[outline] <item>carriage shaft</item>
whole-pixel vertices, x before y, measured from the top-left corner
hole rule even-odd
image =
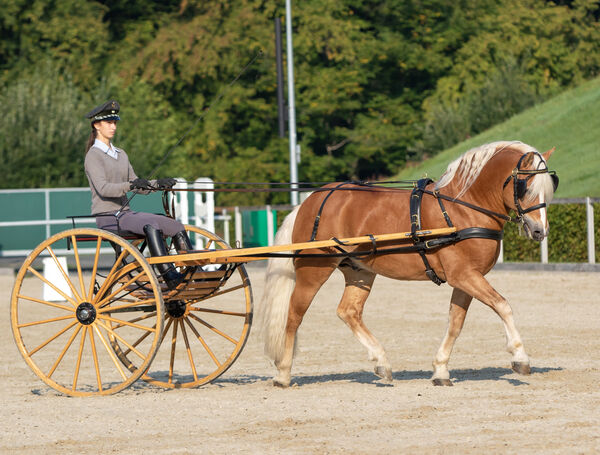
[[[212,263],[245,262],[267,259],[256,255],[272,253],[310,249],[319,249],[338,246],[349,246],[367,243],[409,239],[414,235],[410,232],[397,233],[355,237],[342,239],[334,239],[279,245],[262,247],[201,251],[167,256],[150,257],[146,259],[150,264],[173,263],[178,266],[191,265],[203,265]],[[417,237],[426,237],[446,235],[456,232],[456,227],[422,230],[416,232]]]

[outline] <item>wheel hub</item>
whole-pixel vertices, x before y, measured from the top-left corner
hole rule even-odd
[[[186,302],[179,300],[172,301],[166,302],[166,308],[167,312],[171,317],[175,318],[179,318],[185,315],[187,306]]]
[[[76,316],[79,322],[84,325],[88,325],[92,323],[96,318],[96,310],[94,306],[88,302],[83,302],[77,307],[76,312]]]

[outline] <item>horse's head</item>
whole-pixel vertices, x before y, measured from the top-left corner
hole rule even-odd
[[[548,234],[549,228],[547,216],[547,205],[551,200],[558,186],[558,176],[547,168],[547,161],[554,151],[554,147],[543,154],[536,152],[528,152],[522,155],[511,173],[504,182],[503,191],[503,197],[505,205],[517,213],[517,220],[523,225],[525,233],[528,237],[537,241],[543,240]]]

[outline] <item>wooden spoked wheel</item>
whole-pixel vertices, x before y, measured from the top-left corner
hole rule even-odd
[[[163,334],[164,306],[161,292],[154,272],[141,253],[125,239],[103,230],[88,228],[79,228],[61,232],[42,242],[26,259],[17,275],[11,299],[11,322],[15,341],[26,362],[45,383],[63,393],[76,396],[113,394],[131,385],[147,370],[157,351]],[[111,345],[111,339],[130,349],[130,368],[124,368]]]
[[[252,296],[249,278],[242,264],[236,267],[216,264],[187,271],[190,277],[180,293],[165,293],[165,327],[162,344],[149,370],[142,378],[149,383],[169,388],[186,388],[199,386],[211,382],[225,372],[235,361],[241,352],[248,338],[252,320]],[[192,226],[185,227],[196,249],[230,249],[229,245],[218,236],[208,231]],[[179,271],[185,272],[185,267]]]

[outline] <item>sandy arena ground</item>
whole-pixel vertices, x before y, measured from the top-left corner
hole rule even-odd
[[[140,381],[121,393],[105,397],[75,398],[63,396],[45,385],[25,364],[13,341],[8,308],[14,279],[11,275],[0,276],[0,296],[3,308],[0,314],[0,386],[2,402],[0,413],[0,454],[111,454],[168,454],[279,453],[306,454],[437,453],[600,453],[600,275],[592,273],[499,271],[490,273],[489,280],[511,303],[525,346],[532,360],[532,375],[520,376],[511,371],[501,320],[488,308],[475,301],[449,363],[454,387],[433,387],[430,381],[432,359],[445,332],[451,288],[426,282],[406,283],[378,277],[366,308],[365,321],[386,347],[394,369],[393,384],[384,384],[375,377],[365,351],[334,312],[343,289],[341,273],[336,273],[317,296],[300,330],[300,345],[293,371],[293,386],[284,390],[271,387],[274,370],[263,355],[258,330],[254,330],[242,354],[230,370],[213,383],[198,389],[163,390]],[[263,292],[264,268],[255,266],[249,269],[256,304]]]

